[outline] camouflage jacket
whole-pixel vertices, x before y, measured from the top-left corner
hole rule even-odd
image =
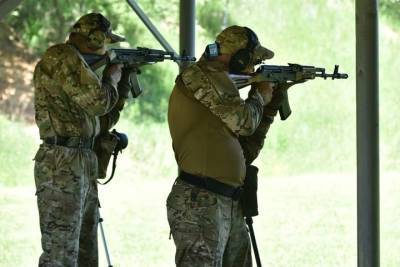
[[[48,137],[56,136],[71,137],[81,137],[88,138],[96,136],[100,130],[99,116],[104,115],[102,119],[106,125],[105,128],[109,128],[119,119],[119,110],[113,112],[113,108],[118,100],[118,92],[112,85],[102,82],[90,68],[86,63],[77,49],[71,44],[59,44],[51,47],[46,51],[41,60],[37,65],[34,72],[35,99],[35,119],[42,139]]]

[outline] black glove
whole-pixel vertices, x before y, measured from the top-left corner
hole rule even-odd
[[[273,118],[277,113],[277,112],[280,108],[283,102],[287,97],[287,90],[292,86],[296,84],[305,82],[307,80],[299,80],[301,81],[291,82],[285,82],[279,83],[275,86],[272,97],[271,101],[264,107],[264,115],[268,117],[272,117]]]
[[[284,90],[280,90],[276,88],[275,89],[273,92],[271,101],[264,107],[264,116],[272,117],[273,118],[277,113],[282,104],[282,103],[285,98],[285,92]]]
[[[103,72],[102,78],[102,82],[107,83],[111,85],[115,88],[116,88],[118,83],[120,82],[122,73],[122,69],[121,71],[122,65],[120,64],[109,64],[111,65],[107,65]]]
[[[130,75],[131,73],[136,71],[136,69],[124,67],[122,70],[122,75],[117,87],[120,99],[121,98],[128,98],[130,92],[133,86]]]

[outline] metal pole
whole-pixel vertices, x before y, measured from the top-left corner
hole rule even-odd
[[[358,267],[378,267],[380,263],[379,217],[379,109],[379,99],[378,64],[379,60],[378,47],[378,13],[377,0],[356,0],[356,72],[357,76],[356,85],[357,117],[357,198],[358,242]]]
[[[246,217],[245,219],[246,223],[248,226],[248,230],[250,234],[250,237],[253,248],[254,254],[254,256],[256,260],[257,267],[262,267],[259,253],[258,248],[256,241],[255,235],[253,227],[253,221],[252,217]]]
[[[163,48],[169,52],[173,52],[176,56],[177,54],[170,44],[167,41],[157,29],[154,25],[139,6],[134,0],[127,0],[127,1],[129,5],[132,9],[138,16],[153,35],[163,47]]]
[[[195,57],[195,0],[180,0],[180,46],[179,51],[181,56],[190,56]],[[181,66],[181,71],[185,68],[190,65],[190,62],[183,62]]]
[[[108,267],[113,267],[113,264],[112,266],[111,261],[107,244],[103,227],[103,221],[104,221],[100,214],[100,209],[98,208],[99,219],[99,223],[101,234],[102,239],[105,251]]]

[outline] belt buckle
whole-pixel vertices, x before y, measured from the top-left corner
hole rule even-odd
[[[94,138],[81,138],[83,137],[79,138],[79,145],[78,143],[79,148],[85,148],[85,149],[87,148],[92,149],[93,145]]]
[[[84,140],[85,142],[84,138],[80,137],[78,137],[78,141],[79,142],[75,143],[77,148],[84,148],[85,144]]]
[[[79,140],[78,144],[78,148],[83,148],[84,146],[84,142],[83,141],[84,139],[80,137]]]

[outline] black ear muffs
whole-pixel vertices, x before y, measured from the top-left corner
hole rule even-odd
[[[235,54],[233,54],[230,60],[229,66],[230,70],[230,72],[235,73],[239,73],[245,69],[251,62],[253,52],[255,48],[258,44],[258,38],[256,34],[250,29],[246,27],[245,27],[247,34],[247,39],[248,41],[246,47],[238,50]]]
[[[205,53],[206,57],[209,58],[214,58],[221,55],[220,51],[220,47],[219,43],[215,42],[215,43],[210,44],[206,46]]]
[[[231,58],[229,64],[230,71],[233,73],[239,73],[247,67],[251,60],[251,52],[247,49],[239,49]]]

